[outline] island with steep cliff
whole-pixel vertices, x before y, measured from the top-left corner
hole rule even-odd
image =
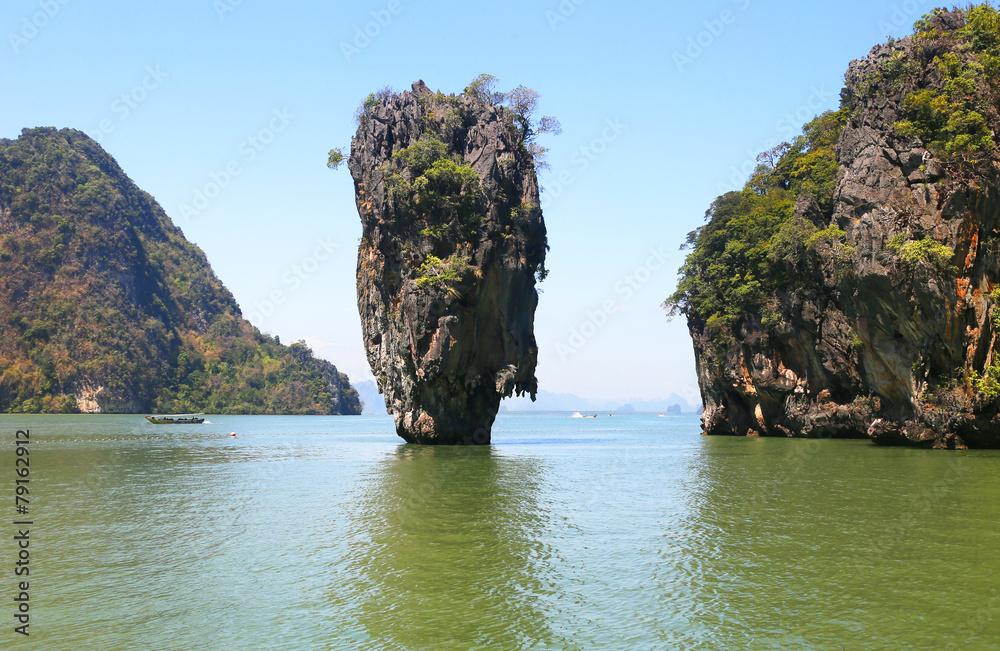
[[[155,200],[137,187],[104,149],[84,133],[70,129],[25,129],[17,140],[0,139],[0,412],[128,413],[191,412],[265,414],[358,414],[362,406],[347,377],[331,363],[315,357],[303,342],[286,346],[246,322],[233,296],[215,275],[202,251],[186,239]]]
[[[764,154],[745,188],[717,197],[706,215],[707,223],[689,236],[691,250],[668,308],[686,316],[694,345],[699,382],[704,402],[703,427],[706,434],[814,437],[868,437],[878,443],[951,448],[1000,447],[1000,153],[996,134],[1000,132],[1000,15],[987,4],[954,11],[938,10],[917,22],[913,36],[876,46],[867,57],[849,64],[840,110],[822,115],[806,126],[801,137]]]
[[[363,232],[357,266],[358,303],[368,359],[400,436],[407,442],[441,444],[487,444],[501,398],[514,394],[535,396],[537,348],[532,325],[538,298],[535,283],[545,275],[546,232],[541,213],[535,167],[541,150],[533,137],[556,124],[549,117],[534,125],[531,116],[538,94],[521,86],[510,93],[495,92],[493,78],[484,74],[460,95],[434,93],[420,80],[408,92],[371,94],[361,107],[349,161]]]

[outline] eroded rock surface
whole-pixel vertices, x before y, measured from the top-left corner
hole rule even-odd
[[[801,196],[795,211],[821,229],[833,226],[845,232],[844,246],[819,246],[797,288],[769,296],[769,307],[782,318],[768,318],[764,311],[747,315],[726,343],[701,318],[688,314],[705,410],[702,423],[707,434],[870,438],[877,443],[945,448],[1000,447],[997,385],[990,382],[997,377],[998,294],[990,295],[1000,277],[1000,188],[996,146],[988,146],[972,153],[947,153],[900,127],[900,121],[915,114],[913,92],[928,89],[936,96],[948,95],[947,83],[968,71],[974,93],[993,93],[975,67],[974,55],[955,38],[929,38],[897,40],[874,48],[867,58],[850,64],[843,103],[850,112],[837,146],[838,177],[832,211],[823,215],[811,197]],[[966,23],[961,12],[940,12],[932,21],[937,33],[952,34]],[[982,110],[991,132],[1000,133],[996,109]],[[943,250],[954,255],[934,257]]]
[[[535,371],[537,352],[532,323],[537,302],[536,274],[543,274],[546,241],[533,158],[526,147],[525,135],[509,110],[474,96],[434,94],[421,80],[409,92],[369,99],[361,113],[349,160],[363,232],[357,267],[358,302],[368,359],[400,436],[412,443],[487,444],[501,397],[537,393]]]

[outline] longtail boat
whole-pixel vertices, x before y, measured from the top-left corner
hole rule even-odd
[[[156,424],[200,424],[206,419],[195,416],[180,416],[176,417],[166,416],[148,416],[144,417],[151,423]]]

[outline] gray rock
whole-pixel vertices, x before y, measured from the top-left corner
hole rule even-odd
[[[534,162],[525,145],[524,136],[508,110],[471,96],[448,96],[431,92],[421,80],[406,92],[377,99],[360,120],[348,164],[355,182],[356,201],[363,228],[357,267],[358,302],[368,359],[400,437],[411,443],[488,444],[501,397],[535,393],[537,350],[532,323],[537,302],[536,273],[542,270],[547,247]],[[423,171],[394,153],[435,137],[447,146],[450,160],[472,167],[479,182],[444,200],[422,197],[415,190]],[[459,200],[472,209],[453,208]]]
[[[846,76],[845,101],[853,113],[838,142],[839,175],[832,214],[820,215],[815,202],[801,198],[795,211],[821,228],[834,225],[844,230],[855,253],[846,274],[832,251],[822,250],[808,280],[790,295],[774,295],[770,303],[783,313],[784,324],[765,329],[758,315],[748,315],[720,360],[704,321],[689,319],[704,404],[703,427],[707,434],[824,437],[869,437],[877,443],[914,445],[939,448],[1000,447],[999,400],[977,390],[972,379],[997,356],[990,291],[1000,280],[1000,257],[996,245],[1000,224],[1000,165],[989,159],[977,165],[958,159],[927,158],[927,144],[900,136],[893,127],[902,116],[904,95],[914,87],[938,87],[943,83],[934,63],[922,66],[909,86],[880,81],[879,72],[896,51],[925,63],[951,46],[945,41],[914,42],[906,39],[874,48],[867,58],[852,62]],[[929,237],[955,251],[951,264],[907,263],[886,246],[890,239],[901,234],[909,238]],[[937,18],[944,25],[962,24],[954,12],[945,12]],[[989,116],[993,131],[1000,133],[996,111]]]

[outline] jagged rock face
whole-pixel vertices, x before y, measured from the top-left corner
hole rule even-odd
[[[535,370],[537,353],[532,323],[537,302],[536,273],[543,270],[546,242],[533,159],[507,110],[472,96],[443,96],[417,81],[412,90],[368,104],[353,141],[349,165],[355,184],[356,200],[363,227],[357,270],[358,301],[368,359],[400,436],[412,443],[486,444],[502,397],[537,393]]]
[[[975,384],[997,355],[991,290],[1000,277],[1000,198],[995,148],[974,164],[955,156],[928,156],[928,145],[918,137],[902,135],[896,126],[905,116],[904,96],[915,88],[942,88],[941,70],[928,62],[945,52],[963,53],[945,42],[906,39],[875,47],[867,58],[852,63],[846,76],[845,103],[853,111],[837,145],[839,172],[832,214],[821,216],[814,201],[802,196],[795,211],[821,227],[836,225],[855,249],[847,270],[829,247],[822,249],[804,288],[771,297],[782,313],[782,325],[765,327],[759,315],[749,315],[721,353],[703,320],[689,318],[704,405],[703,426],[707,434],[870,438],[878,444],[910,444],[936,448],[1000,447],[1000,420],[997,400]],[[928,238],[955,251],[949,264],[903,260],[891,239],[912,241]],[[924,63],[901,84],[885,78],[892,59]],[[943,12],[934,21],[951,30],[965,23],[960,13]],[[985,116],[993,132],[1000,133],[996,111]]]

